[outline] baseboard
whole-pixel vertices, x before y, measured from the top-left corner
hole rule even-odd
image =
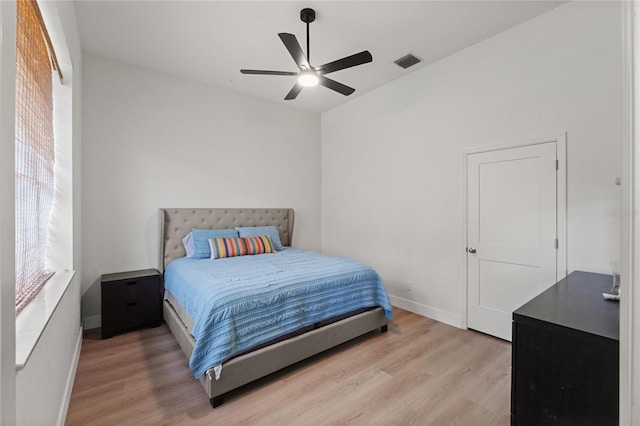
[[[83,319],[83,329],[86,330],[97,328],[101,327],[101,315],[97,315],[93,316],[85,317]]]
[[[80,356],[83,338],[83,328],[80,326],[77,340],[71,367],[69,373],[63,396],[61,407],[56,424],[64,426],[68,410],[75,377]]]
[[[453,326],[459,328],[465,328],[462,316],[454,313],[430,306],[422,304],[396,296],[389,295],[389,298],[392,305],[400,308]]]

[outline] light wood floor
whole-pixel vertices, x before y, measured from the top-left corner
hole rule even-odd
[[[90,330],[85,334],[66,423],[70,425],[113,424],[187,424],[226,425],[231,424],[294,425],[346,424],[363,425],[509,425],[511,344],[476,332],[461,330],[396,308],[387,333],[374,332],[229,393],[222,406],[212,410],[203,388],[190,373],[187,360],[167,326],[135,331],[101,341],[99,330]]]

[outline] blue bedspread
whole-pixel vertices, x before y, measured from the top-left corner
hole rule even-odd
[[[325,319],[365,307],[381,306],[390,320],[392,309],[384,286],[378,274],[369,266],[346,258],[326,256],[318,253],[288,248],[277,253],[212,260],[208,259],[178,258],[169,264],[165,272],[165,288],[175,296],[194,320],[192,333],[196,340],[195,347],[190,360],[190,368],[196,378],[201,377],[206,371],[243,352],[282,335]]]

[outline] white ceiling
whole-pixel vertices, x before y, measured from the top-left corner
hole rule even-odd
[[[87,0],[75,2],[83,49],[89,52],[132,63],[310,111],[323,112],[349,100],[554,8],[565,2],[549,1],[227,1],[108,1]],[[280,31],[294,33],[306,52],[306,26],[299,18],[300,9],[310,7],[316,10],[316,21],[310,25],[310,63],[316,66],[365,50],[372,52],[373,62],[333,73],[330,77],[357,90],[349,98],[323,87],[305,88],[296,100],[287,101],[282,100],[295,82],[295,77],[243,75],[238,71],[242,68],[272,70],[297,71],[295,64],[277,35]],[[405,70],[392,62],[410,52],[422,58],[423,62]]]

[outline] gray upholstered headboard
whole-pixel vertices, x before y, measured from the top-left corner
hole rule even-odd
[[[218,208],[165,208],[159,210],[159,225],[160,230],[159,247],[159,269],[162,273],[170,261],[186,255],[182,240],[193,228],[204,229],[232,229],[238,226],[276,226],[279,231],[281,241],[284,246],[291,246],[294,221],[294,209],[268,209],[234,208],[230,209]]]

